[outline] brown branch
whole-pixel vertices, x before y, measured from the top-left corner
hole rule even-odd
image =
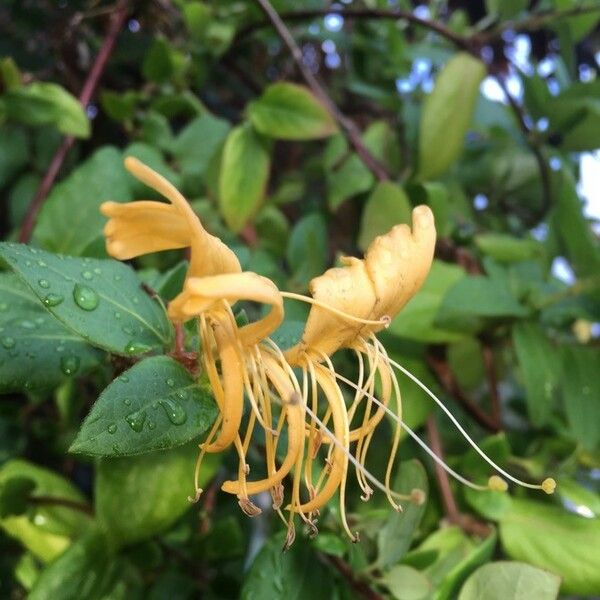
[[[282,20],[286,22],[302,21],[329,15],[337,15],[349,20],[359,19],[376,20],[382,19],[391,20],[402,20],[414,25],[433,31],[451,42],[458,47],[472,53],[474,49],[472,41],[454,32],[438,22],[420,18],[409,11],[398,9],[362,9],[348,10],[332,8],[311,9],[286,12],[279,15]],[[236,37],[237,42],[257,30],[268,26],[272,21],[269,16],[269,21],[261,21],[249,24],[240,30]]]
[[[27,499],[30,504],[41,506],[51,506],[69,508],[86,514],[90,516],[94,516],[94,510],[87,504],[76,501],[70,499],[47,496],[32,496]]]
[[[442,466],[435,462],[435,468],[436,476],[441,495],[445,513],[450,522],[461,527],[465,532],[483,537],[488,536],[491,530],[489,526],[477,520],[473,516],[461,513],[458,508],[450,483],[448,473],[444,470]],[[427,433],[431,449],[440,459],[444,459],[443,449],[440,435],[434,417],[430,416],[426,423]]]
[[[290,52],[292,57],[304,79],[313,92],[319,99],[343,131],[360,158],[378,180],[383,181],[390,179],[387,172],[381,163],[375,158],[364,144],[359,130],[352,120],[348,119],[335,104],[328,93],[305,63],[301,50],[285,24],[268,0],[255,0],[267,17],[269,21]]]
[[[430,352],[427,356],[427,362],[446,392],[456,399],[461,405],[473,418],[481,426],[490,431],[496,433],[501,429],[495,419],[482,410],[476,403],[471,400],[458,384],[444,357],[440,357],[435,352]]]
[[[345,582],[353,589],[357,596],[369,600],[383,600],[383,597],[374,590],[365,582],[357,578],[352,569],[345,561],[338,557],[330,555],[322,554],[326,562],[335,568],[342,576]]]
[[[500,430],[502,426],[502,419],[501,406],[498,388],[498,380],[495,366],[493,349],[490,343],[486,340],[481,340],[482,346],[482,355],[489,391],[491,407],[491,417]]]
[[[504,93],[513,112],[527,144],[535,157],[540,175],[542,187],[542,201],[541,214],[544,215],[550,209],[552,202],[552,191],[549,167],[543,155],[540,143],[535,135],[530,129],[527,123],[524,109],[510,93],[506,84],[502,77],[497,74],[492,73]]]
[[[119,0],[111,16],[107,32],[101,47],[83,86],[78,99],[85,108],[93,96],[115,46],[117,37],[122,28],[129,11],[129,0]],[[19,236],[19,241],[27,243],[30,239],[38,214],[52,187],[61,169],[67,155],[75,140],[74,136],[66,136],[57,150],[28,208]]]

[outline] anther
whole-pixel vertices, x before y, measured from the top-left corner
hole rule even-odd
[[[546,478],[542,483],[541,485],[541,489],[547,494],[553,494],[556,488],[556,481],[552,478]]]
[[[508,490],[508,485],[506,481],[497,475],[492,475],[488,480],[488,489],[495,491],[504,492]]]
[[[282,484],[279,484],[270,489],[273,502],[273,506],[272,504],[274,510],[278,510],[281,506],[283,502],[284,496],[284,488]]]
[[[247,516],[252,517],[259,516],[262,512],[262,510],[254,504],[247,498],[238,498],[238,503],[241,509]]]

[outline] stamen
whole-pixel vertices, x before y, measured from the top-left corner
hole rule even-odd
[[[409,371],[393,360],[389,359],[390,364],[399,370],[408,377],[433,399],[436,403],[445,413],[451,421],[457,428],[468,442],[487,463],[506,478],[514,483],[530,489],[542,489],[546,494],[551,494],[555,491],[556,484],[555,480],[551,478],[547,478],[542,484],[532,484],[521,480],[513,476],[498,465],[490,458],[483,451],[472,439],[449,410],[433,392],[415,376]]]
[[[402,421],[398,421],[397,415],[384,405],[380,400],[373,396],[371,398],[373,402],[384,408],[385,412],[407,432],[425,451],[430,457],[453,477],[465,485],[473,489],[480,491],[488,489],[487,486],[478,485],[466,479],[455,471],[449,466],[436,454]],[[356,384],[350,380],[336,373],[336,377],[348,385],[354,388]]]
[[[363,324],[368,325],[388,327],[391,321],[390,317],[386,315],[380,319],[376,320],[363,319],[347,313],[314,298],[290,292],[282,291],[280,293],[282,297],[286,298],[293,299],[317,306],[326,310],[346,320]]]

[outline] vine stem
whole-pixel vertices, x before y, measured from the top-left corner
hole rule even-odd
[[[118,35],[121,30],[129,12],[129,0],[119,0],[110,16],[109,24],[105,38],[80,92],[79,99],[84,108],[88,105],[94,94],[114,49]],[[60,171],[68,153],[75,141],[74,136],[66,136],[55,153],[39,186],[29,206],[23,222],[19,237],[19,242],[26,243],[30,240],[37,217]]]
[[[291,33],[277,12],[268,0],[255,0],[268,19],[279,36],[289,50],[293,59],[304,79],[313,92],[322,103],[343,131],[351,144],[362,161],[379,181],[387,181],[389,177],[384,167],[371,153],[363,142],[359,130],[352,120],[345,116],[331,98],[326,90],[305,63],[302,52]]]

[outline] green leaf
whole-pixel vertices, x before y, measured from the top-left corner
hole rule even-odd
[[[572,434],[584,447],[590,450],[596,450],[600,441],[600,429],[598,425],[600,418],[600,380],[598,376],[598,352],[596,348],[576,347],[562,347],[563,377],[563,393],[565,410]]]
[[[100,459],[96,476],[96,512],[98,520],[105,528],[112,542],[118,546],[124,546],[148,539],[170,528],[191,506],[187,498],[193,491],[193,471],[198,449],[197,445],[193,443],[156,454],[133,457]],[[213,477],[220,460],[220,456],[210,455],[205,458],[200,478],[200,486],[204,485]]]
[[[29,505],[29,499],[37,484],[33,479],[21,476],[17,476],[6,479],[0,483],[0,520],[10,516],[19,516],[25,513]]]
[[[500,20],[509,20],[519,15],[523,11],[527,9],[529,3],[528,0],[486,0],[486,7],[488,12],[496,15]]]
[[[541,254],[542,248],[540,243],[532,239],[518,239],[512,236],[496,233],[486,233],[475,236],[475,243],[482,252],[501,262],[516,262],[534,258]]]
[[[78,100],[58,84],[49,82],[34,82],[28,85],[12,88],[3,95],[7,116],[12,119],[30,125],[37,126],[50,124],[55,126],[61,133],[87,139],[90,134],[90,125],[83,106]]]
[[[67,329],[57,320],[50,316],[26,285],[12,273],[0,273],[0,393],[12,391],[34,391],[54,388],[67,378],[85,373],[98,364],[101,355],[87,344],[84,340]]]
[[[241,600],[258,600],[262,599],[277,600],[300,600],[306,598],[317,600],[329,600],[334,597],[333,582],[331,575],[307,542],[298,536],[288,552],[282,552],[284,538],[283,534],[276,534],[263,547],[257,556],[246,577],[241,592]]]
[[[186,2],[182,8],[183,15],[185,24],[192,38],[197,41],[204,41],[209,23],[211,22],[212,12],[210,7],[203,2],[194,0]]]
[[[502,280],[483,276],[468,276],[463,277],[452,286],[445,295],[435,320],[435,324],[459,331],[476,332],[484,326],[486,319],[495,319],[528,316],[528,310],[517,301]]]
[[[564,253],[570,260],[576,274],[580,277],[596,275],[600,269],[600,245],[583,213],[583,205],[577,193],[576,185],[572,174],[564,169],[562,180],[558,190],[557,201],[554,208],[552,218],[553,226],[557,233]]]
[[[248,107],[248,117],[256,129],[261,133],[276,139],[293,140],[310,140],[330,136],[338,130],[333,118],[325,107],[307,87],[287,82],[279,82],[268,86],[261,96],[255,101],[250,103]]]
[[[166,40],[160,37],[155,37],[148,51],[146,52],[142,66],[142,73],[145,79],[157,83],[163,83],[169,80],[175,71],[175,67],[173,53],[171,48]]]
[[[27,163],[29,154],[27,137],[23,131],[16,127],[4,125],[2,127],[2,134],[0,137],[0,186],[4,187],[21,169]]]
[[[410,224],[411,214],[411,207],[407,196],[402,188],[393,182],[385,181],[378,183],[368,199],[362,214],[358,244],[361,249],[365,251],[373,239],[379,235],[387,233],[394,225],[402,223]]]
[[[67,507],[36,505],[31,507],[28,515],[8,517],[0,520],[0,525],[9,536],[15,538],[37,557],[45,562],[53,559],[69,545],[71,540],[85,530],[91,522],[90,518],[83,513]],[[0,470],[0,485],[15,477],[26,478],[35,482],[34,496],[42,496],[85,503],[86,499],[76,487],[58,474],[23,460],[17,459],[5,463]]]
[[[434,260],[430,272],[421,289],[407,304],[392,322],[389,328],[389,332],[397,336],[423,342],[436,343],[441,343],[457,341],[464,337],[463,333],[442,328],[434,324],[435,318],[446,294],[456,283],[465,277],[465,272],[458,266]]]
[[[393,597],[398,600],[424,600],[429,597],[431,591],[431,585],[426,576],[416,569],[407,565],[396,565],[383,574],[382,582],[390,591]]]
[[[208,391],[196,383],[183,366],[168,356],[157,356],[143,360],[117,378],[103,391],[85,420],[76,439],[71,447],[71,452],[101,456],[117,456],[141,454],[182,445],[199,436],[212,424],[216,415],[215,405]]]
[[[375,180],[373,175],[356,154],[352,154],[345,159],[341,165],[336,165],[336,168],[327,172],[327,203],[330,209],[334,211],[345,201],[352,197],[371,189]]]
[[[566,594],[595,595],[600,587],[600,519],[588,519],[567,513],[564,509],[528,500],[513,498],[512,510],[505,515],[500,522],[500,536],[504,550],[511,558],[524,561],[557,574],[562,578],[561,591]]]
[[[89,600],[106,600],[113,597],[111,593],[119,581],[120,575],[123,569],[123,560],[114,556],[105,534],[96,529],[90,529],[86,534],[70,546],[68,550],[59,557],[42,572],[28,598],[32,600],[53,600],[57,598],[64,600],[78,600],[82,598]]]
[[[427,538],[414,552],[419,553],[430,551],[437,551],[437,559],[423,570],[423,574],[431,581],[434,591],[431,597],[435,600],[450,600],[456,597],[460,586],[472,571],[491,558],[495,546],[497,537],[495,531],[479,543],[469,538],[457,527],[452,527],[439,529]]]
[[[246,124],[237,127],[230,132],[225,143],[219,178],[219,192],[220,210],[227,224],[232,231],[239,232],[258,209],[263,199],[269,175],[270,158],[268,145],[250,125]]]
[[[118,122],[123,122],[131,120],[134,116],[138,104],[141,99],[140,95],[135,91],[127,91],[123,93],[119,93],[108,90],[102,92],[100,99],[103,110],[112,119]]]
[[[135,273],[131,268],[118,261],[67,257],[53,254],[24,245],[4,242],[0,244],[0,256],[29,287],[46,308],[63,324],[91,344],[120,355],[133,355],[168,346],[171,340],[172,328],[161,305],[143,290]]]
[[[86,161],[61,182],[54,186],[41,210],[33,236],[34,242],[51,251],[77,255],[83,254],[90,245],[101,237],[106,218],[99,211],[100,204],[107,200],[126,202],[132,198],[130,187],[130,177],[123,167],[122,156],[116,148],[104,147],[97,151]]]
[[[450,166],[459,158],[463,148],[465,136],[470,125],[479,91],[479,86],[486,73],[486,67],[481,61],[466,53],[462,52],[455,55],[445,66],[439,74],[432,93],[426,98],[421,115],[419,134],[418,177],[425,180],[435,179],[447,171]]]
[[[311,279],[321,273],[325,266],[327,258],[327,228],[325,220],[321,214],[316,212],[307,215],[298,221],[292,230],[289,240],[286,255],[289,266],[292,272],[293,286],[297,288],[305,289]]]
[[[191,123],[184,128],[173,143],[171,148],[185,178],[193,184],[202,181],[211,160],[222,145],[230,129],[228,121],[216,118],[207,113],[194,119]]]
[[[470,576],[461,589],[458,600],[479,600],[484,597],[488,600],[555,600],[558,596],[560,585],[560,577],[554,574],[524,563],[504,561],[497,561],[482,566]]]
[[[406,503],[402,512],[392,512],[377,535],[377,547],[378,551],[377,566],[382,569],[388,568],[398,562],[404,555],[408,549],[425,510],[425,503],[419,506],[412,503]],[[421,463],[415,459],[401,463],[392,488],[399,493],[410,494],[412,490],[417,489],[422,490],[427,498],[428,488],[428,482],[425,470]]]
[[[560,366],[555,350],[537,323],[531,322],[527,323],[517,323],[513,328],[513,343],[518,360],[526,392],[526,400],[529,416],[533,424],[539,427],[547,423],[555,408],[561,379]]]

